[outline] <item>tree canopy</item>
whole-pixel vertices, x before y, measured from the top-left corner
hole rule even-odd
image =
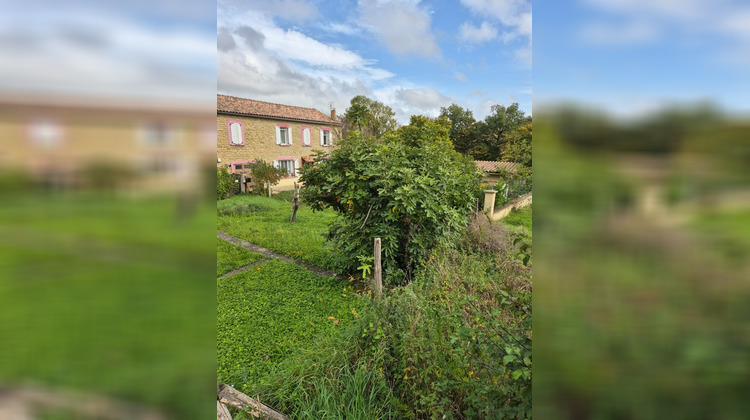
[[[374,100],[362,95],[353,97],[350,102],[351,106],[345,111],[343,119],[345,124],[345,136],[349,131],[358,130],[366,136],[377,138],[381,138],[387,133],[393,131],[397,128],[398,123],[395,117],[395,113],[392,108],[378,101]]]
[[[410,280],[414,271],[438,242],[460,232],[474,207],[474,192],[478,187],[481,177],[476,166],[471,160],[454,151],[449,137],[450,125],[445,119],[434,120],[420,116],[414,116],[408,125],[384,136],[382,140],[374,141],[355,131],[340,142],[338,147],[327,158],[319,154],[314,165],[303,173],[301,180],[305,185],[301,194],[313,209],[331,208],[342,216],[330,227],[330,239],[340,254],[348,259],[347,267],[351,272],[372,259],[373,238],[382,237],[383,267],[386,282],[397,283]]]
[[[517,143],[521,139],[525,139],[526,134],[530,135],[530,125],[527,133],[518,132],[521,128],[531,123],[531,117],[526,115],[519,107],[518,103],[514,103],[507,107],[500,105],[492,105],[490,114],[482,121],[476,121],[471,111],[455,104],[441,108],[440,116],[448,119],[451,125],[450,138],[456,151],[477,160],[487,160],[492,161],[509,158],[513,161],[525,164],[530,163],[531,157],[523,155],[527,150],[530,154],[530,137],[528,147],[525,147],[525,143]]]

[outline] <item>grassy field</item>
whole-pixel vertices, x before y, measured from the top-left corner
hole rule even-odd
[[[218,320],[218,380],[250,393],[270,371],[297,351],[325,339],[351,323],[358,315],[364,301],[355,293],[351,282],[343,282],[339,279],[319,276],[299,266],[277,260],[272,260],[217,282]],[[304,206],[299,209],[296,224],[289,223],[291,204],[287,195],[270,198],[244,195],[220,201],[217,205],[218,229],[290,257],[328,268],[335,266],[324,246],[328,223],[335,217],[332,212],[312,212]],[[217,273],[225,273],[260,259],[259,255],[219,240]]]
[[[532,206],[528,206],[517,210],[513,210],[509,215],[502,219],[502,223],[506,225],[513,226],[523,226],[528,232],[531,237],[532,231]]]
[[[205,395],[214,387],[215,367],[215,339],[214,305],[210,298],[216,289],[210,279],[214,269],[214,210],[205,204],[189,217],[177,219],[175,201],[171,198],[129,199],[91,194],[42,194],[17,197],[4,203],[0,211],[0,305],[3,309],[0,336],[4,337],[3,355],[0,359],[0,382],[7,384],[31,382],[130,399],[166,410],[177,418],[205,418],[212,415],[213,404],[206,404]]]
[[[218,238],[217,239],[217,263],[216,268],[218,277],[237,269],[251,264],[266,257],[261,254],[252,252],[248,250]]]
[[[321,277],[296,265],[277,260],[273,260],[252,268],[245,272],[217,281],[218,316],[218,378],[220,382],[234,385],[237,389],[247,392],[279,363],[297,350],[309,346],[324,335],[334,333],[351,322],[362,305],[362,301],[348,285],[335,278]]]
[[[292,212],[292,205],[288,200],[274,198],[270,199],[257,196],[243,195],[229,198],[218,203],[217,229],[292,258],[308,262],[327,269],[336,270],[337,263],[330,250],[326,245],[325,236],[328,232],[328,224],[337,217],[333,211],[319,211],[314,213],[306,206],[302,205],[298,210],[296,223],[288,222]]]

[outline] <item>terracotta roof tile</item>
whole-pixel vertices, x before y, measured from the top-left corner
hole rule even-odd
[[[332,119],[327,115],[315,109],[295,106],[271,103],[236,97],[218,94],[217,97],[217,113],[228,113],[273,118],[298,120],[336,125],[340,125],[341,123]]]
[[[486,161],[474,160],[475,164],[481,169],[486,172],[491,173],[495,173],[501,170],[505,170],[512,173],[516,171],[518,163],[510,162]]]

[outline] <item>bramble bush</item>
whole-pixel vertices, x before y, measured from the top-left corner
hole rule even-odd
[[[391,284],[400,284],[411,280],[417,267],[423,263],[429,251],[441,242],[448,241],[464,228],[474,207],[474,193],[482,177],[474,163],[453,150],[449,137],[450,126],[446,119],[433,120],[420,116],[413,116],[408,126],[401,127],[394,133],[385,135],[382,140],[363,137],[358,131],[339,142],[339,146],[327,157],[321,153],[317,154],[314,165],[306,170],[300,179],[305,184],[301,194],[313,210],[331,208],[341,215],[330,227],[329,237],[340,254],[348,257],[347,269],[352,272],[356,271],[361,262],[372,255],[374,237],[382,238],[382,262],[385,281]]]

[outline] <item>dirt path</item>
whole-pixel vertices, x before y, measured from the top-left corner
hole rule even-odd
[[[266,257],[273,258],[298,265],[321,276],[335,277],[338,275],[333,271],[324,269],[308,263],[292,259],[288,257],[269,250],[233,236],[221,231],[217,231],[217,237],[234,244],[242,247],[251,251],[265,255]],[[251,266],[256,265],[261,262],[257,262],[246,267],[243,267],[235,271],[243,271]],[[228,276],[234,272],[223,275],[223,277]]]

